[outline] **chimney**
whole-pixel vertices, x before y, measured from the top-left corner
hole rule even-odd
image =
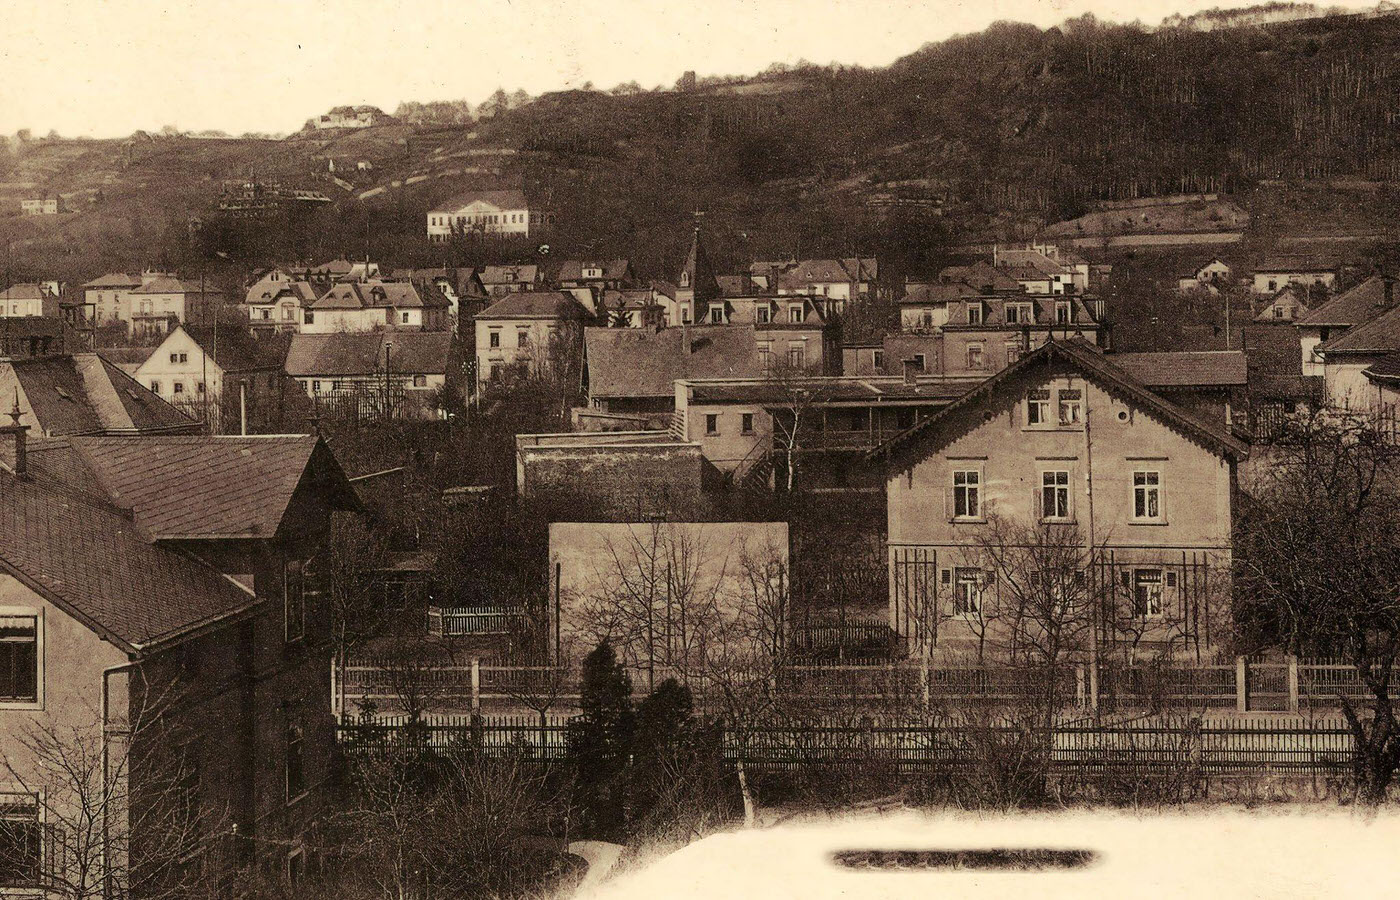
[[[22,415],[18,402],[18,387],[15,392],[14,408],[9,414],[12,419],[12,424],[0,427],[0,434],[14,435],[14,455],[13,470],[16,475],[23,476],[27,474],[27,433],[29,426],[19,424]]]

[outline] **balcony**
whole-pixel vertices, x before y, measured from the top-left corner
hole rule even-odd
[[[450,637],[508,635],[520,632],[527,614],[524,610],[496,607],[429,607],[427,614],[427,628],[430,635],[441,637]]]

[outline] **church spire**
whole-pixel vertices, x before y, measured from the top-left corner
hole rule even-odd
[[[721,292],[713,268],[705,252],[701,237],[701,229],[698,221],[695,226],[693,240],[684,266],[679,276],[678,287],[685,290],[692,290],[695,301],[705,301],[719,298]]]

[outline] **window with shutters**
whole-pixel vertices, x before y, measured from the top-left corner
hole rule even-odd
[[[953,471],[953,515],[955,519],[979,519],[981,514],[980,493],[980,470],[966,469]]]
[[[1133,520],[1145,522],[1157,522],[1163,520],[1161,472],[1157,471],[1134,471],[1133,476]]]
[[[36,613],[8,614],[0,611],[0,706],[38,704],[40,694],[40,640],[41,636],[40,619]]]
[[[43,839],[39,795],[32,793],[0,793],[0,891],[36,887],[41,880],[43,860]]]
[[[1069,473],[1065,470],[1042,471],[1039,505],[1040,519],[1045,520],[1069,520],[1070,514]]]

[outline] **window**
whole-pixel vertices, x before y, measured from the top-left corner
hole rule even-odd
[[[1132,572],[1133,600],[1133,613],[1136,618],[1157,618],[1163,615],[1163,572],[1159,569],[1137,569]]]
[[[967,368],[970,370],[980,370],[985,367],[984,346],[981,342],[968,344],[966,349],[967,357]]]
[[[771,343],[764,342],[757,345],[761,373],[768,373],[771,368]]]
[[[1161,518],[1161,477],[1158,471],[1134,471],[1133,476],[1134,518],[1142,520],[1157,520]]]
[[[771,312],[769,307],[762,305],[755,307],[755,320],[757,324],[768,324],[771,319]]]
[[[982,583],[984,575],[981,569],[960,567],[955,570],[953,609],[954,615],[965,616],[976,616],[980,611],[981,605]]]
[[[501,347],[501,334],[499,329],[494,329],[489,332],[488,342],[488,346],[493,349]]]
[[[321,389],[321,382],[318,380],[312,380],[312,393],[319,393]]]
[[[1052,424],[1050,410],[1050,391],[1046,389],[1035,389],[1028,392],[1027,397],[1027,412],[1026,421],[1029,426],[1044,426]]]
[[[1040,515],[1042,519],[1066,519],[1070,518],[1069,493],[1069,471],[1043,471],[1040,499]]]
[[[282,317],[284,321],[292,321],[294,318],[294,308],[289,305],[284,305],[282,308]]]
[[[979,325],[983,324],[983,307],[981,301],[968,302],[967,309],[967,319],[969,325]]]
[[[974,519],[980,516],[980,470],[954,470],[953,475],[954,517],[961,519]]]
[[[517,329],[517,348],[527,348],[529,345],[529,339],[528,330],[524,329]]]
[[[404,310],[401,314],[401,323],[406,324],[409,322],[410,313]]]
[[[719,434],[718,421],[718,414],[705,414],[705,427],[707,436],[715,436]]]
[[[304,311],[304,324],[309,325],[314,324],[314,314],[311,310]]]
[[[161,382],[157,380],[152,380],[150,383],[150,390],[154,393],[160,393],[161,389]]]
[[[1065,427],[1078,426],[1082,420],[1082,397],[1080,389],[1063,389],[1058,392],[1058,403],[1059,424]]]
[[[199,382],[197,385],[197,393],[204,394],[206,390],[206,386],[205,382]]]
[[[1021,320],[1019,304],[1011,303],[1005,304],[1005,320],[1006,324],[1019,324]]]
[[[723,324],[724,310],[721,305],[714,305],[709,308],[709,319],[712,324]]]
[[[1020,358],[1021,352],[1021,343],[1017,340],[1005,341],[1005,354],[1007,365],[1013,364]]]
[[[802,369],[805,365],[805,348],[800,344],[794,344],[789,346],[788,353],[788,362],[789,366],[796,369]]]
[[[294,722],[288,722],[286,732],[285,758],[286,798],[289,803],[305,794],[307,790],[305,779],[304,762],[304,732],[302,727]]]
[[[426,375],[414,375],[412,381],[414,388],[423,388],[427,386],[427,380]]]
[[[175,381],[172,386],[172,390],[174,394],[182,394],[184,391],[184,386],[183,382]]]
[[[30,793],[0,793],[0,888],[19,888],[37,885],[40,880],[42,863],[42,829],[38,794]]]
[[[802,305],[791,305],[788,310],[790,323],[802,323],[804,320],[804,309]]]
[[[39,640],[38,615],[27,614],[23,615],[0,615],[0,703],[38,703],[39,663],[38,644]]]
[[[1067,301],[1057,301],[1055,309],[1056,324],[1068,324],[1073,321],[1071,304]]]
[[[922,373],[927,371],[926,358],[924,354],[915,354],[913,357],[913,362],[917,371]]]
[[[344,389],[344,382],[340,380],[336,380],[332,382],[332,391],[340,391]]]
[[[753,413],[743,413],[741,416],[741,433],[745,435],[752,435],[754,432],[754,417]]]
[[[1268,292],[1275,292],[1277,289],[1277,279],[1270,279],[1268,282]]]
[[[179,354],[175,353],[171,353],[169,359],[170,357],[170,363],[174,364],[179,362]]]
[[[682,323],[687,324],[691,323],[691,312],[689,307],[682,307],[681,314]]]
[[[288,644],[302,640],[305,635],[305,600],[304,563],[296,560],[290,560],[285,563],[284,572],[284,639]]]

